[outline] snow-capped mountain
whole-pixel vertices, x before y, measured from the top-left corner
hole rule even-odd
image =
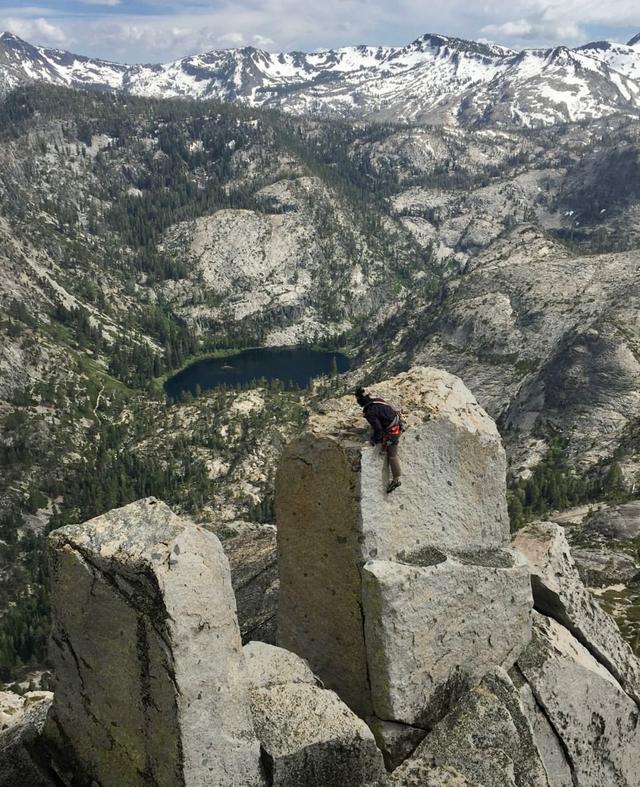
[[[75,55],[68,52],[34,46],[7,32],[0,36],[0,89],[4,92],[23,82],[41,81],[78,88],[123,91],[141,96],[211,98],[322,116],[398,120],[466,125],[536,126],[601,117],[614,113],[640,115],[640,34],[625,45],[606,42],[591,43],[573,50],[564,47],[517,52],[503,47],[436,35],[425,35],[405,47],[350,47],[311,53],[271,53],[253,48],[216,50],[165,64],[128,66]]]
[[[504,60],[494,78],[482,85],[475,85],[465,96],[457,118],[466,125],[474,124],[538,126],[597,118],[616,113],[636,114],[640,108],[640,82],[604,61],[579,50],[569,50],[563,46],[548,50],[525,50]],[[637,54],[637,63],[640,68],[640,49]]]
[[[585,45],[578,50],[592,58],[603,61],[611,68],[636,81],[640,81],[640,32],[625,45],[606,41],[597,42]]]
[[[83,87],[104,90],[122,89],[124,76],[130,67],[73,54],[62,50],[48,49],[32,45],[10,33],[5,32],[0,35],[0,89],[5,91],[25,82],[39,81],[79,88]]]

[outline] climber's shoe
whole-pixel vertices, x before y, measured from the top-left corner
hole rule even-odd
[[[392,492],[396,489],[401,486],[401,482],[400,479],[393,479],[389,484],[387,488],[387,493],[391,493]]]

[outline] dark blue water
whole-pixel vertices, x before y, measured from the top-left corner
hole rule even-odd
[[[171,398],[178,398],[182,392],[188,391],[195,395],[197,385],[203,392],[223,385],[232,386],[247,384],[264,378],[268,381],[281,380],[286,386],[291,382],[300,387],[306,387],[310,379],[329,374],[335,369],[340,373],[349,370],[349,359],[344,354],[327,351],[318,351],[300,348],[257,348],[243,351],[234,355],[221,358],[211,358],[195,362],[165,382],[165,391]]]

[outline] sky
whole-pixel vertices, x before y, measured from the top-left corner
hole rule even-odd
[[[625,42],[640,31],[640,0],[497,0],[493,2],[466,0],[328,0],[175,0],[43,0],[20,4],[15,0],[0,0],[0,30],[8,30],[32,43],[66,49],[79,54],[130,63],[164,62],[211,49],[251,45],[271,51],[305,51],[355,45],[403,45],[428,32],[498,43],[515,48],[559,45],[574,46],[595,40],[606,39]]]

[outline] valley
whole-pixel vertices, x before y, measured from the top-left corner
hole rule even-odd
[[[587,507],[576,526],[576,544],[590,509],[625,506],[636,497],[640,462],[640,134],[634,114],[613,105],[604,115],[536,129],[489,118],[468,127],[424,123],[433,116],[384,122],[308,116],[210,99],[162,98],[77,90],[40,82],[17,85],[0,104],[0,604],[0,671],[7,683],[43,670],[48,614],[42,548],[46,531],[91,517],[140,497],[155,495],[223,536],[236,571],[273,564],[273,489],[275,466],[283,447],[302,427],[321,401],[420,364],[440,367],[461,377],[498,424],[507,450],[512,527],[577,506]],[[162,383],[201,357],[240,350],[283,347],[347,353],[352,369],[337,377],[329,367],[311,384],[289,386],[287,379],[190,393],[167,400]],[[640,570],[637,535],[625,539],[585,538],[583,548],[619,558],[605,585],[632,588]],[[610,599],[637,648],[637,627],[628,623],[638,606]],[[266,624],[260,609],[249,626]],[[255,576],[236,580],[248,589]]]

